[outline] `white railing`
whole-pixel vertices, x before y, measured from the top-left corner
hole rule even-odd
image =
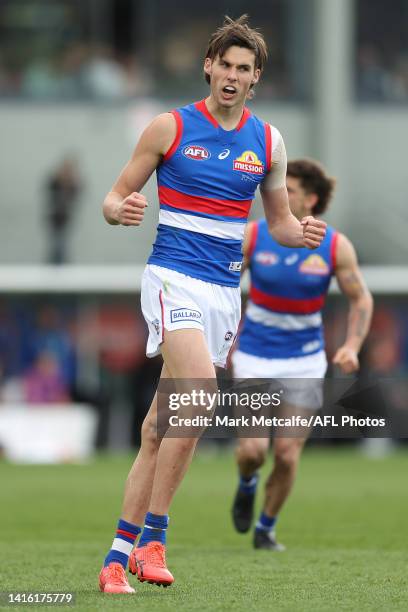
[[[2,265],[0,269],[0,294],[66,293],[90,294],[95,293],[131,293],[140,291],[141,276],[144,269],[144,265],[98,265],[53,266],[27,265]],[[376,294],[408,294],[408,266],[363,266],[362,271],[370,290]],[[248,280],[245,276],[242,284],[244,291],[248,285]],[[332,283],[331,292],[337,292],[336,283]]]

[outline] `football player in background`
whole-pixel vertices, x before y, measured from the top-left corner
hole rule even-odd
[[[268,231],[266,219],[247,224],[243,246],[244,266],[249,268],[251,280],[250,292],[242,327],[232,361],[234,377],[241,379],[251,378],[270,379],[293,378],[293,390],[288,382],[287,412],[318,410],[322,404],[322,386],[327,367],[321,312],[332,275],[336,278],[341,291],[349,301],[349,311],[346,338],[334,355],[333,362],[347,375],[359,369],[359,352],[368,332],[372,315],[373,301],[360,272],[354,247],[344,235],[329,226],[322,244],[312,253],[304,248],[290,249],[277,243]],[[277,518],[293,486],[301,453],[309,432],[305,430],[295,435],[281,433],[273,439],[274,465],[266,482],[263,508],[255,526],[253,542],[255,548],[283,551],[285,547],[277,542],[275,532]],[[333,195],[335,182],[318,162],[307,158],[288,162],[286,184],[292,213],[299,219],[309,215],[321,216],[326,210]],[[251,529],[259,469],[265,461],[270,443],[270,438],[242,437],[238,439],[236,454],[240,478],[232,510],[233,521],[237,532],[244,533]],[[314,379],[295,390],[295,379]]]

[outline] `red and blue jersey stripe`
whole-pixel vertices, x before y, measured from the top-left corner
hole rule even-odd
[[[238,343],[239,350],[256,356],[268,358],[284,358],[297,357],[315,353],[324,348],[324,340],[321,313],[335,267],[336,244],[338,235],[333,228],[328,227],[326,235],[320,247],[314,251],[304,248],[292,249],[278,244],[268,232],[266,220],[254,223],[249,250],[251,281],[248,303]]]

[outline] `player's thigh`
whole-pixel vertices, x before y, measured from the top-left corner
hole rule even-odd
[[[164,361],[168,371],[173,379],[215,379],[215,371],[203,331],[196,329],[178,329],[180,330],[168,331],[166,330],[163,344],[161,348]]]

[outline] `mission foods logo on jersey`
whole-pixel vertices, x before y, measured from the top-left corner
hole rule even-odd
[[[306,274],[321,275],[323,276],[329,274],[330,270],[328,265],[320,255],[315,254],[311,254],[303,261],[299,267],[299,271]]]
[[[193,160],[202,161],[210,159],[211,155],[209,151],[205,148],[201,146],[197,145],[188,145],[184,147],[182,152],[184,156],[188,158]]]
[[[233,169],[237,171],[261,175],[264,171],[264,165],[258,158],[256,154],[252,151],[245,151],[241,156],[234,160],[233,165]]]

